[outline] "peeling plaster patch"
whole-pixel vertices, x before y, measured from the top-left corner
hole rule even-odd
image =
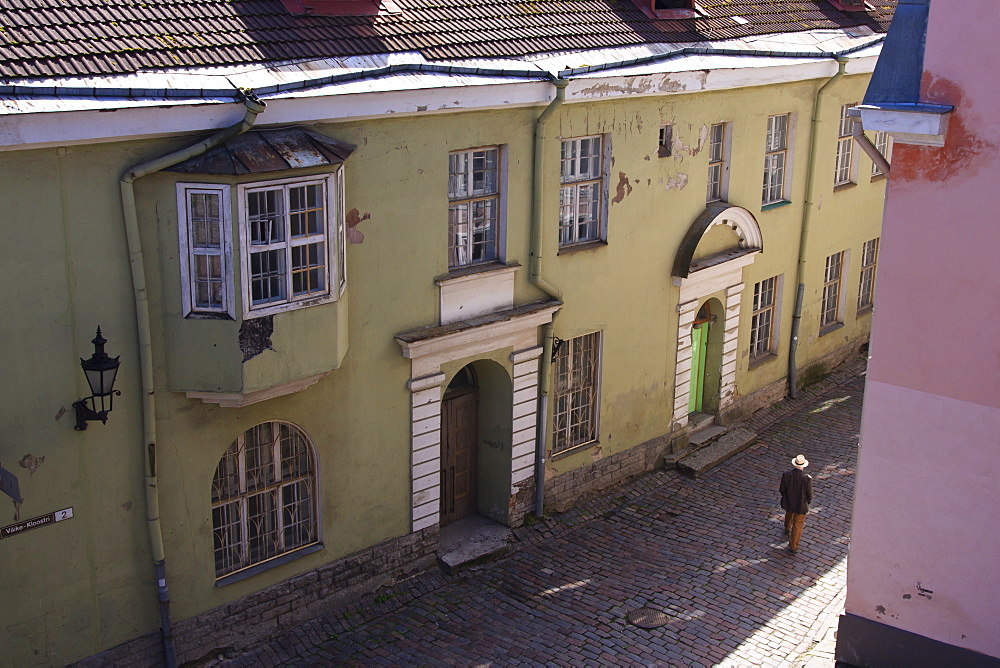
[[[932,182],[943,182],[959,172],[965,172],[969,175],[973,174],[988,161],[979,159],[983,155],[996,155],[999,146],[977,136],[966,124],[967,107],[963,104],[964,90],[954,82],[925,72],[922,87],[927,102],[952,105],[957,109],[950,116],[944,147],[938,147],[898,144],[894,151],[892,178],[898,181],[924,180]]]
[[[616,190],[616,196],[612,199],[612,203],[615,204],[619,203],[627,196],[631,194],[633,189],[631,184],[629,182],[627,175],[623,172],[619,172],[619,181]]]
[[[273,316],[265,316],[243,321],[240,328],[239,343],[243,356],[242,360],[244,363],[266,350],[274,350],[270,338],[273,333]]]
[[[66,414],[67,411],[64,406],[61,406],[55,417],[55,420],[59,420],[62,416]]]
[[[356,228],[362,222],[371,218],[370,213],[361,214],[356,207],[347,212],[346,216],[347,232],[347,241],[352,244],[361,244],[364,240],[364,236],[362,232]]]
[[[122,507],[124,511],[128,511],[130,510],[132,506],[132,501],[128,501],[124,503],[123,502]]]
[[[36,457],[30,454],[25,454],[19,462],[20,466],[28,470],[31,475],[45,462],[45,456],[40,457]]]
[[[885,615],[886,614],[886,610],[884,606],[880,605],[877,605],[875,609],[877,613],[881,615]]]
[[[908,600],[912,598],[912,595],[910,594],[904,594],[903,597],[904,600]]]
[[[664,181],[664,187],[666,191],[675,190],[681,190],[686,187],[688,180],[688,174],[680,173],[673,177],[670,177]]]
[[[603,459],[603,452],[601,446],[597,446],[592,449],[591,456],[593,461],[598,461]]]
[[[550,466],[546,466],[544,470],[544,477],[546,481],[555,478],[559,473],[559,471]],[[548,455],[551,456],[551,451]]]
[[[417,111],[427,111],[428,107],[427,105],[418,105],[416,108]]]

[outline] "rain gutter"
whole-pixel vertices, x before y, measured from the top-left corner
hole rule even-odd
[[[123,215],[128,246],[135,302],[135,311],[139,349],[143,405],[145,476],[147,522],[155,573],[165,661],[168,668],[174,668],[178,663],[173,642],[163,542],[159,516],[155,450],[157,437],[154,375],[151,345],[151,331],[143,255],[135,201],[134,182],[143,177],[167,168],[203,153],[251,128],[258,114],[264,110],[265,105],[252,94],[241,93],[246,110],[243,120],[189,147],[132,167],[121,176],[120,183]]]
[[[545,148],[545,124],[556,108],[562,104],[569,81],[561,78],[553,81],[555,88],[555,96],[535,121],[533,167],[531,234],[529,266],[529,281],[554,299],[561,302],[562,292],[542,277],[543,217],[544,210],[543,197],[545,191],[543,183]],[[535,485],[535,516],[541,518],[544,512],[545,455],[548,438],[548,414],[554,320],[556,314],[553,312],[553,320],[544,325],[542,331],[543,350],[540,361],[539,378],[539,419],[536,431]]]
[[[810,145],[806,176],[806,198],[803,209],[796,276],[797,291],[794,305],[788,365],[788,377],[789,397],[795,399],[797,395],[796,372],[796,357],[805,286],[804,279],[807,247],[812,211],[814,203],[815,177],[815,169],[817,154],[819,111],[823,95],[826,89],[842,77],[845,73],[847,58],[842,54],[835,54],[839,70],[817,90],[814,100],[810,129]]]

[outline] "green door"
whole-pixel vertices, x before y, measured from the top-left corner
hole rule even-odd
[[[692,357],[689,402],[689,412],[697,412],[702,410],[704,391],[705,368],[707,355],[708,333],[708,322],[696,323],[692,328]]]

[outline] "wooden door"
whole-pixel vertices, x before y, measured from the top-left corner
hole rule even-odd
[[[691,373],[689,397],[689,412],[701,411],[703,406],[705,369],[707,353],[708,333],[707,323],[700,323],[693,326],[692,331],[692,350]]]
[[[445,397],[442,403],[441,497],[441,526],[445,525],[476,511],[477,502],[476,489],[476,454],[478,435],[477,415],[478,405],[477,391],[471,390],[460,394]]]

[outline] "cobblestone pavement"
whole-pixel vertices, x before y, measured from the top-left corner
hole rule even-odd
[[[507,558],[451,577],[432,571],[382,589],[345,608],[316,619],[230,661],[228,665],[349,666],[396,665],[517,665],[832,666],[832,626],[843,606],[849,524],[864,383],[864,361],[852,360],[820,383],[799,392],[799,397],[759,412],[746,424],[760,434],[758,443],[694,481],[675,471],[655,471],[612,493],[516,531],[518,546]],[[808,456],[816,494],[797,555],[787,552],[776,488],[781,473],[799,452]],[[670,621],[657,629],[642,629],[627,622],[626,614],[642,606],[665,612]]]

